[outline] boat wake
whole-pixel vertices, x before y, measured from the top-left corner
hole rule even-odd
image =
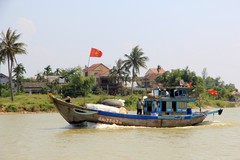
[[[109,128],[114,129],[112,128],[117,128],[122,127],[115,124],[111,125],[107,124],[96,123],[86,122],[85,126],[86,124],[86,128],[91,128],[104,129]]]
[[[234,123],[217,121],[216,120],[214,121],[204,121],[200,124],[196,126],[203,127],[209,127],[207,126],[214,127],[223,127],[234,126],[235,124]]]
[[[136,126],[120,126],[115,124],[111,124],[95,123],[89,122],[85,122],[80,125],[76,125],[73,127],[83,128],[87,128],[92,129],[90,128],[99,129],[115,129],[130,128],[146,128],[148,127]]]
[[[158,128],[156,127],[151,127],[133,126],[121,126],[114,124],[105,124],[99,123],[85,122],[79,125],[73,125],[75,126],[70,125],[65,128],[71,129],[76,128],[74,129],[78,128],[95,129],[128,129],[131,128],[129,129],[137,128],[135,129],[144,128]],[[203,121],[202,123],[194,126],[175,127],[171,128],[173,129],[175,128],[188,129],[192,128],[207,127],[224,127],[231,126],[235,125],[233,123],[229,123],[218,121]],[[162,128],[162,129],[166,129],[167,128]],[[167,126],[168,130],[169,128]]]

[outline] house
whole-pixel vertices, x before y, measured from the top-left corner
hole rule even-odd
[[[5,75],[1,73],[0,74],[0,83],[5,84],[9,82],[9,78]]]
[[[5,84],[9,85],[9,77],[1,73],[0,74],[0,84]],[[17,86],[15,80],[12,80],[12,87],[13,91],[16,91],[17,90]]]
[[[144,77],[139,77],[137,80],[137,81],[139,85],[140,86],[144,88],[155,88],[160,86],[160,84],[157,84],[156,85],[155,80],[157,76],[162,74],[166,72],[165,71],[162,67],[158,72],[157,68],[151,68],[146,72]]]
[[[101,63],[97,63],[99,64],[94,64],[89,67],[86,67],[84,70],[84,75],[87,76],[92,76],[96,77],[97,85],[97,87],[101,88],[106,91],[110,94],[115,94],[119,92],[119,89],[124,88],[131,88],[130,82],[128,85],[124,84],[116,84],[116,82],[113,82],[112,78],[110,76],[109,78],[109,73],[110,69],[103,64]],[[165,73],[165,71],[162,67],[158,72],[157,68],[150,68],[146,73],[144,77],[141,77],[137,78],[136,83],[134,83],[134,88],[137,90],[145,88],[152,88],[159,87],[159,84],[156,84],[155,81],[156,77],[161,74]]]
[[[158,69],[156,68],[150,68],[145,74],[145,75],[154,74],[156,75],[165,73],[165,71],[162,67],[158,72]]]
[[[90,76],[99,77],[103,76],[107,76],[109,75],[109,71],[110,69],[108,67],[101,63],[97,63],[99,64],[94,64],[89,67],[87,67],[84,69],[85,77]]]
[[[41,93],[42,89],[46,86],[47,86],[47,83],[45,82],[22,82],[23,89],[25,93],[30,93],[28,94],[37,93]]]
[[[46,80],[50,83],[52,83],[52,82],[57,80],[58,82],[59,76],[47,75],[49,76],[44,76],[44,79],[48,79]]]
[[[109,73],[110,69],[108,67],[101,63],[96,63],[98,64],[94,64],[89,67],[86,67],[84,70],[84,75],[85,77],[90,76],[96,77],[97,87],[102,89],[106,91],[107,93],[114,92],[115,92],[116,88],[116,84],[113,84],[110,77],[109,78]]]

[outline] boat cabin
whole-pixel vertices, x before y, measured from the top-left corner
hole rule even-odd
[[[154,90],[153,93],[154,96],[148,98],[144,100],[144,107],[143,112],[144,110],[144,115],[178,115],[191,114],[192,112],[190,108],[188,108],[188,102],[194,102],[196,98],[192,98],[188,96],[188,92],[189,88],[183,87],[175,87],[173,88],[168,88],[164,90]]]

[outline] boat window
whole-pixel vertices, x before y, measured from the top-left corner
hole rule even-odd
[[[166,102],[163,101],[162,104],[162,111],[165,112],[166,110]]]
[[[183,92],[182,90],[179,90],[179,96],[182,96]]]
[[[177,106],[175,101],[171,103],[173,104],[172,105],[173,111],[176,111],[177,110]]]
[[[172,90],[174,89],[170,90],[170,97],[174,97],[174,90]]]

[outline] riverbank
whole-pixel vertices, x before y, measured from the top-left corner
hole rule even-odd
[[[47,94],[19,94],[21,95],[16,95],[14,98],[14,102],[11,102],[9,97],[4,98],[0,97],[0,112],[16,112],[25,113],[34,112],[38,113],[45,112],[56,112],[57,110]],[[86,103],[100,103],[105,99],[121,99],[125,100],[125,105],[128,111],[129,110],[133,110],[136,108],[135,105],[139,95],[135,95],[125,96],[124,97],[120,96],[99,95],[98,95],[90,95],[86,97],[81,97],[71,98],[72,103],[78,105],[82,106]],[[59,95],[55,95],[58,96],[59,98]]]
[[[11,115],[20,114],[45,114],[50,113],[48,114],[55,113],[59,113],[57,111],[51,112],[30,112],[26,111],[23,111],[19,112],[0,112],[0,115],[9,115],[13,114]]]

